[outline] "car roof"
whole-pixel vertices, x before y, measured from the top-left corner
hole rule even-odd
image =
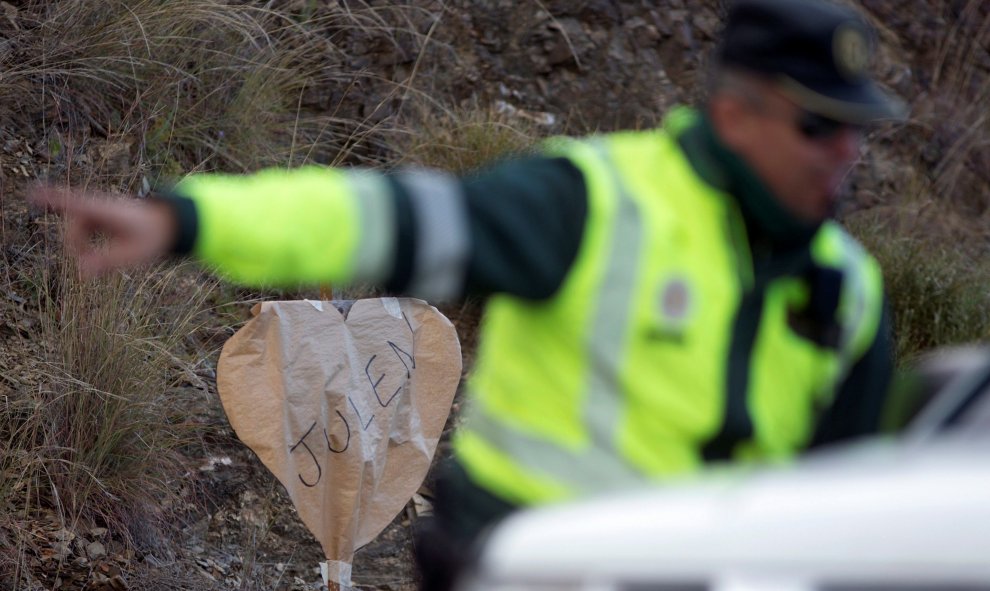
[[[741,574],[790,577],[805,580],[889,581],[893,575],[908,581],[990,582],[990,439],[946,436],[920,444],[879,440],[835,449],[788,469],[745,470],[727,469],[695,479],[561,507],[525,512],[504,522],[488,539],[479,568],[485,577],[561,582],[561,578],[639,582],[708,581]]]

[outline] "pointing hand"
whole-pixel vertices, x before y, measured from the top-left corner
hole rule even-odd
[[[65,243],[69,251],[76,259],[82,277],[88,279],[104,275],[114,270],[132,267],[153,262],[165,256],[174,245],[179,225],[172,207],[165,202],[128,200],[106,193],[79,191],[40,185],[29,193],[28,202],[58,214],[66,219]]]

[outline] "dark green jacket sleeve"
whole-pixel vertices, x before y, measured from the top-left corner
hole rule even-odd
[[[456,275],[456,283],[444,289],[440,299],[458,299],[468,295],[481,296],[504,293],[530,299],[547,298],[557,290],[574,259],[582,236],[587,208],[583,176],[567,159],[537,156],[507,161],[456,182],[454,192],[458,195],[459,215],[446,215],[437,211],[429,183],[412,182],[402,173],[389,176],[398,214],[397,243],[394,270],[384,287],[390,292],[416,295],[431,291],[431,267],[440,264],[437,232],[460,232],[466,237],[463,264],[451,263],[443,265],[442,276]],[[447,219],[433,231],[429,226],[435,217]]]
[[[465,280],[465,291],[470,294],[483,295],[500,292],[532,299],[548,298],[557,291],[575,258],[582,238],[587,210],[587,201],[583,176],[571,162],[562,158],[532,158],[505,164],[488,173],[466,180],[464,184],[472,242],[471,255]]]

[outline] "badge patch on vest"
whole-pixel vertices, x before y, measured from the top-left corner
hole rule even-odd
[[[680,336],[688,324],[693,313],[695,305],[693,291],[689,282],[682,276],[673,276],[662,282],[659,291],[658,309],[660,318],[659,326],[656,330],[659,336]]]

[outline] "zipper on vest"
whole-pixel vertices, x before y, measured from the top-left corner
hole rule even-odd
[[[733,248],[740,285],[740,302],[733,322],[731,340],[727,364],[723,416],[720,429],[702,448],[701,453],[705,461],[729,460],[737,443],[752,437],[754,429],[748,406],[748,388],[752,352],[762,317],[765,295],[764,290],[756,285],[754,261],[742,216],[737,204],[729,200],[727,225]]]
[[[748,406],[748,386],[750,374],[752,351],[761,321],[764,306],[765,289],[753,289],[744,293],[734,322],[726,375],[725,402],[720,431],[702,448],[702,456],[707,461],[729,460],[736,445],[740,442],[752,438],[754,429]]]

